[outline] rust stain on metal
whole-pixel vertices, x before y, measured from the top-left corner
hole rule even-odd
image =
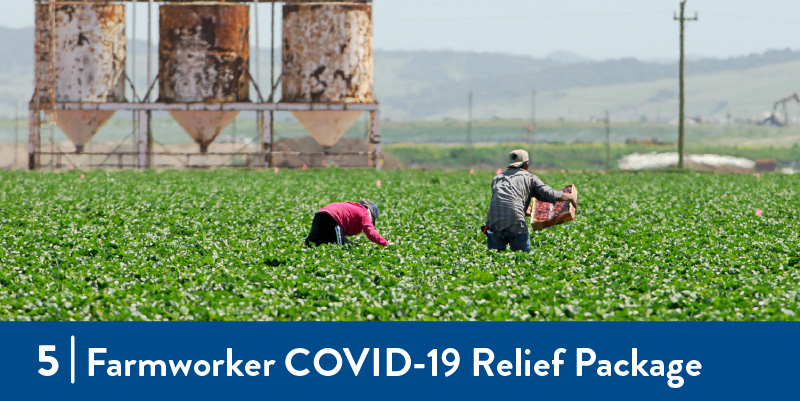
[[[159,102],[202,102],[213,103],[249,101],[249,5],[218,4],[179,4],[161,5],[160,10],[159,83]],[[239,111],[171,111],[171,115],[181,125],[200,147],[201,152],[206,152],[210,144],[223,129],[233,121]]]
[[[373,102],[373,42],[371,6],[367,4],[314,2],[316,3],[290,3],[283,7],[283,82],[282,102],[331,102],[362,103]]]
[[[326,148],[332,147],[355,121],[362,115],[363,111],[344,110],[346,111],[293,111],[292,113],[305,128],[311,133],[313,138],[322,146]]]
[[[50,57],[54,57],[53,62],[55,69],[55,96],[57,102],[91,102],[124,101],[124,79],[126,50],[125,23],[125,6],[120,4],[73,4],[57,6],[53,33],[46,3],[36,5],[35,60],[35,78],[37,89],[47,89],[52,83],[48,78]],[[46,94],[39,90],[39,96],[42,101],[47,101]],[[55,35],[55,49],[51,49],[51,35]]]
[[[172,116],[186,132],[190,134],[195,141],[200,147],[200,151],[203,153],[207,152],[208,147],[214,140],[235,118],[239,113],[239,111],[169,111]]]
[[[55,102],[90,102],[125,101],[125,87],[124,83],[126,51],[125,22],[125,6],[120,4],[72,4],[58,5],[55,10],[55,20],[51,22],[47,4],[38,4],[36,8],[35,57],[36,92],[40,102],[49,102],[49,92],[54,92]],[[82,111],[55,111],[57,124],[76,146],[76,151],[81,152],[84,146],[113,115],[114,111]],[[54,70],[50,70],[51,60]]]
[[[57,124],[65,134],[73,143],[76,147],[76,152],[81,153],[84,147],[103,125],[114,115],[115,111],[96,111],[76,110],[62,111],[57,111]]]
[[[224,102],[249,101],[249,81],[247,73],[249,66],[249,6],[232,4],[169,4],[160,6],[159,85],[159,101],[170,102]]]

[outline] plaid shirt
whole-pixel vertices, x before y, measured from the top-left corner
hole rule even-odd
[[[492,197],[486,222],[489,229],[495,232],[506,232],[516,234],[528,234],[529,231],[525,213],[533,197],[541,201],[554,203],[561,200],[564,191],[555,190],[545,184],[536,176],[523,169],[517,168],[510,168],[492,180]]]

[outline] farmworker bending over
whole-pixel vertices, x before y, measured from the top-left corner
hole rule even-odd
[[[509,244],[512,251],[530,252],[530,243],[529,230],[526,220],[526,212],[532,198],[546,202],[569,201],[577,207],[577,200],[576,195],[553,189],[545,184],[536,176],[528,172],[529,166],[528,153],[524,150],[514,150],[509,155],[509,164],[507,170],[493,179],[492,184],[492,197],[486,222],[485,233],[487,237],[487,245],[489,249],[505,250]]]
[[[309,234],[305,240],[307,247],[312,243],[316,245],[331,243],[337,243],[341,245],[352,244],[346,237],[364,233],[369,240],[381,246],[386,246],[390,243],[375,231],[374,223],[380,214],[376,204],[362,199],[360,203],[351,202],[333,203],[322,208],[315,214]]]

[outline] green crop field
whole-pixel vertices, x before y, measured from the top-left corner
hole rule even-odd
[[[329,168],[320,170],[140,172],[73,171],[62,173],[0,172],[0,320],[519,320],[797,320],[800,312],[800,176],[684,173],[542,174],[544,181],[557,188],[574,182],[580,193],[578,216],[574,222],[532,234],[532,254],[489,253],[477,228],[483,224],[490,197],[491,173],[347,170]],[[395,244],[384,249],[356,236],[359,246],[306,248],[302,244],[314,212],[327,202],[372,198],[382,208],[377,230]]]

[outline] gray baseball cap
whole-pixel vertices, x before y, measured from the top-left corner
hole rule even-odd
[[[371,219],[374,224],[379,216],[379,210],[377,205],[373,202],[369,201],[365,199],[360,200],[360,204],[367,208],[370,213]]]
[[[525,162],[529,162],[529,156],[527,151],[519,149],[509,152],[509,163],[508,168],[521,168]]]

